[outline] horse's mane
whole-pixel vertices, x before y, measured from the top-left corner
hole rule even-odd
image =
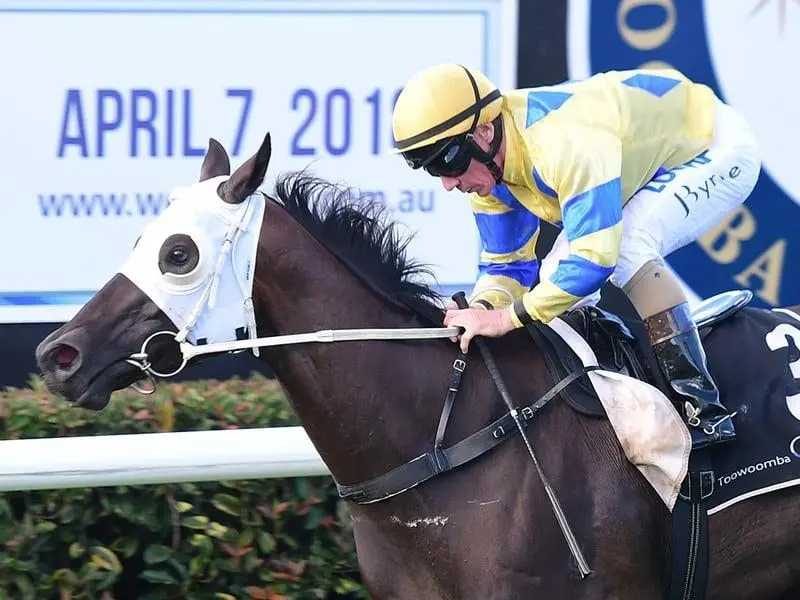
[[[276,180],[274,195],[266,195],[284,209],[292,218],[338,258],[365,284],[385,300],[396,307],[441,326],[442,310],[435,305],[440,296],[428,285],[414,278],[421,276],[435,277],[430,267],[408,257],[406,251],[412,237],[399,235],[396,222],[389,217],[385,207],[373,200],[363,198],[355,189],[330,182],[304,171],[281,174]]]

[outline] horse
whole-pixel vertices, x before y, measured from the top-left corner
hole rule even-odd
[[[493,377],[480,355],[461,356],[451,332],[429,339],[353,339],[336,343],[314,343],[301,332],[373,328],[383,330],[442,330],[443,303],[426,279],[433,271],[408,256],[408,241],[381,207],[365,203],[351,188],[326,181],[305,170],[280,174],[271,193],[260,190],[271,158],[269,133],[256,152],[232,173],[224,147],[211,138],[196,182],[173,191],[168,209],[146,226],[125,264],[69,321],[45,338],[35,352],[46,388],[76,406],[102,411],[115,390],[139,384],[148,372],[169,375],[186,363],[178,343],[241,350],[254,338],[301,336],[301,343],[253,348],[281,383],[307,433],[341,489],[382,476],[429,449],[442,417],[443,398],[456,373],[459,378],[442,447],[467,437],[506,414]],[[373,599],[512,599],[653,600],[663,598],[671,574],[671,514],[623,452],[608,419],[589,416],[557,398],[538,411],[527,428],[527,437],[549,479],[592,573],[579,570],[528,452],[518,436],[449,471],[372,502],[349,502],[359,567],[366,590]],[[709,517],[708,600],[778,599],[800,598],[800,538],[791,526],[800,521],[797,487],[755,496]],[[484,339],[513,399],[540,399],[553,389],[552,349],[520,328],[501,338]],[[731,363],[717,346],[708,350],[712,374],[720,379]],[[235,262],[238,234],[253,236],[241,258]],[[742,356],[753,358],[756,344],[742,344]],[[746,361],[736,367],[743,378],[753,375]],[[739,312],[768,310],[748,307]]]

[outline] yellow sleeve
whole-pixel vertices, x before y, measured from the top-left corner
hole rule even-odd
[[[533,176],[539,186],[557,197],[561,208],[563,228],[567,235],[570,251],[569,255],[560,261],[553,275],[547,280],[542,281],[519,299],[508,309],[516,326],[520,327],[529,320],[536,320],[546,323],[567,310],[581,298],[598,290],[613,272],[619,256],[622,229],[621,142],[617,136],[605,130],[581,125],[560,125],[536,131],[536,142],[542,149],[543,162],[535,166]]]
[[[492,194],[483,198],[473,193],[471,204],[481,241],[481,249],[478,278],[470,298],[470,304],[479,301],[494,308],[510,306],[531,288],[538,275],[539,264],[535,254],[535,248],[540,230],[540,219],[520,204],[505,184],[496,185]]]

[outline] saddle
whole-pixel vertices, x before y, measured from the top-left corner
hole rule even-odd
[[[461,354],[453,363],[452,378],[445,399],[433,448],[380,476],[350,485],[336,484],[341,498],[358,503],[370,503],[384,500],[471,461],[508,439],[531,422],[539,410],[558,395],[578,412],[591,417],[608,418],[588,376],[589,369],[585,367],[569,345],[549,326],[534,321],[526,327],[540,348],[550,350],[542,352],[554,382],[550,390],[533,403],[520,409],[516,420],[509,412],[466,438],[446,447],[443,443],[448,421],[466,364]],[[658,369],[648,341],[634,335],[632,327],[621,318],[599,308],[586,307],[571,311],[562,318],[586,340],[597,356],[600,368],[641,379],[652,385],[658,384],[667,397],[666,384],[658,374]],[[728,292],[711,298],[696,308],[695,315],[700,329],[712,328],[745,306],[753,296],[750,292]]]
[[[654,354],[641,321],[628,320],[598,307],[588,306],[566,312],[561,318],[585,340],[593,350],[602,369],[618,373],[647,382],[662,391],[667,397],[671,397],[671,390],[656,363]],[[753,294],[748,290],[733,290],[718,294],[698,304],[691,312],[703,339],[718,325],[740,310],[752,300]],[[569,374],[580,370],[583,366],[578,358],[565,341],[549,327],[535,321],[525,327],[536,342],[550,348],[552,352],[543,353],[554,381],[559,381]],[[606,417],[605,410],[594,392],[588,376],[584,375],[562,393],[563,399],[575,410],[585,415],[595,417]]]

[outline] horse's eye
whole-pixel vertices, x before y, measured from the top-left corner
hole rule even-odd
[[[192,238],[185,234],[173,234],[164,241],[159,252],[158,265],[162,274],[169,273],[176,275],[186,275],[194,271],[198,266],[200,259],[200,254],[198,246]]]
[[[181,246],[176,246],[169,251],[168,258],[169,262],[177,266],[182,266],[186,264],[189,260],[189,253],[185,247]]]

